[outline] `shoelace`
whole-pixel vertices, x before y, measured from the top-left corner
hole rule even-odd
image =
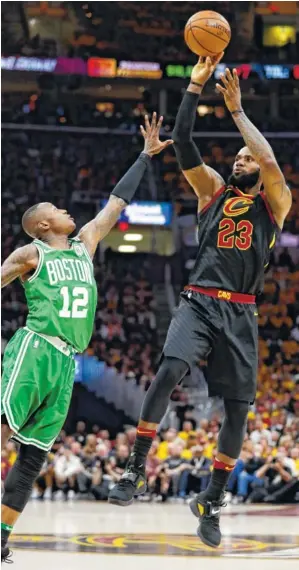
[[[13,564],[13,560],[11,559],[12,555],[12,551],[9,551],[8,555],[2,560],[1,559],[1,563],[3,562],[9,564]]]
[[[124,477],[123,479],[122,477],[118,483],[118,487],[123,488],[125,488],[129,486],[127,485],[135,487],[134,483],[131,479],[127,478]],[[126,474],[131,474],[138,475],[133,471],[134,470],[129,468],[128,470],[127,468]]]
[[[128,488],[126,487],[131,486],[135,487],[134,483],[131,481],[127,479],[120,479],[120,480],[117,485],[118,485],[118,488]]]

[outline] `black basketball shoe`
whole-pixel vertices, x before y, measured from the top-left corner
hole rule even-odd
[[[197,534],[204,543],[209,546],[215,548],[219,546],[221,542],[221,533],[219,523],[221,507],[225,505],[223,497],[218,501],[208,501],[205,497],[205,492],[201,492],[195,498],[190,501],[189,505],[192,512],[200,521],[197,531]]]
[[[1,563],[4,562],[9,564],[13,563],[12,558],[11,560],[12,553],[9,549],[8,546],[4,545],[6,546],[1,546]]]
[[[135,457],[131,457],[123,474],[120,480],[111,490],[108,497],[108,501],[109,503],[121,506],[128,506],[134,501],[134,497],[145,493],[147,488],[145,471],[144,469],[144,465],[140,465],[137,469],[135,466]]]

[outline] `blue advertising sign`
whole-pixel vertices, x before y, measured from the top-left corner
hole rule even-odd
[[[172,204],[167,202],[162,202],[136,201],[128,205],[122,212],[119,218],[118,222],[125,222],[132,225],[147,225],[162,226],[166,227],[170,225],[172,220]],[[101,209],[107,204],[107,200],[101,200]]]
[[[83,376],[83,357],[80,355],[76,355],[74,359],[75,361],[75,375],[74,382],[82,382]]]
[[[74,382],[89,383],[94,379],[99,379],[103,373],[105,369],[105,363],[99,360],[94,356],[90,356],[86,354],[82,355],[79,354],[75,356],[75,375]]]

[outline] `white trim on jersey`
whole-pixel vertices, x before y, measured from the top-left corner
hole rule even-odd
[[[43,264],[44,258],[44,252],[40,245],[34,242],[33,242],[35,246],[37,249],[39,256],[39,261],[36,269],[32,276],[23,283],[30,282],[30,283],[33,281],[37,278],[41,270]]]

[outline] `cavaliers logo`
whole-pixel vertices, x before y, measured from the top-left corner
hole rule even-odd
[[[227,200],[224,205],[223,212],[226,216],[232,217],[239,216],[247,212],[252,204],[252,199],[245,197],[232,197]]]
[[[121,534],[45,535],[24,535],[16,534],[11,536],[11,547],[30,550],[59,551],[78,553],[91,552],[102,554],[162,556],[179,556],[177,555],[203,557],[207,556],[228,557],[261,558],[265,557],[287,559],[298,557],[298,538],[294,535],[265,535],[259,536],[255,535],[239,536],[230,535],[224,536],[220,548],[216,550],[202,543],[197,536],[169,534],[148,534],[140,535],[119,533]]]

